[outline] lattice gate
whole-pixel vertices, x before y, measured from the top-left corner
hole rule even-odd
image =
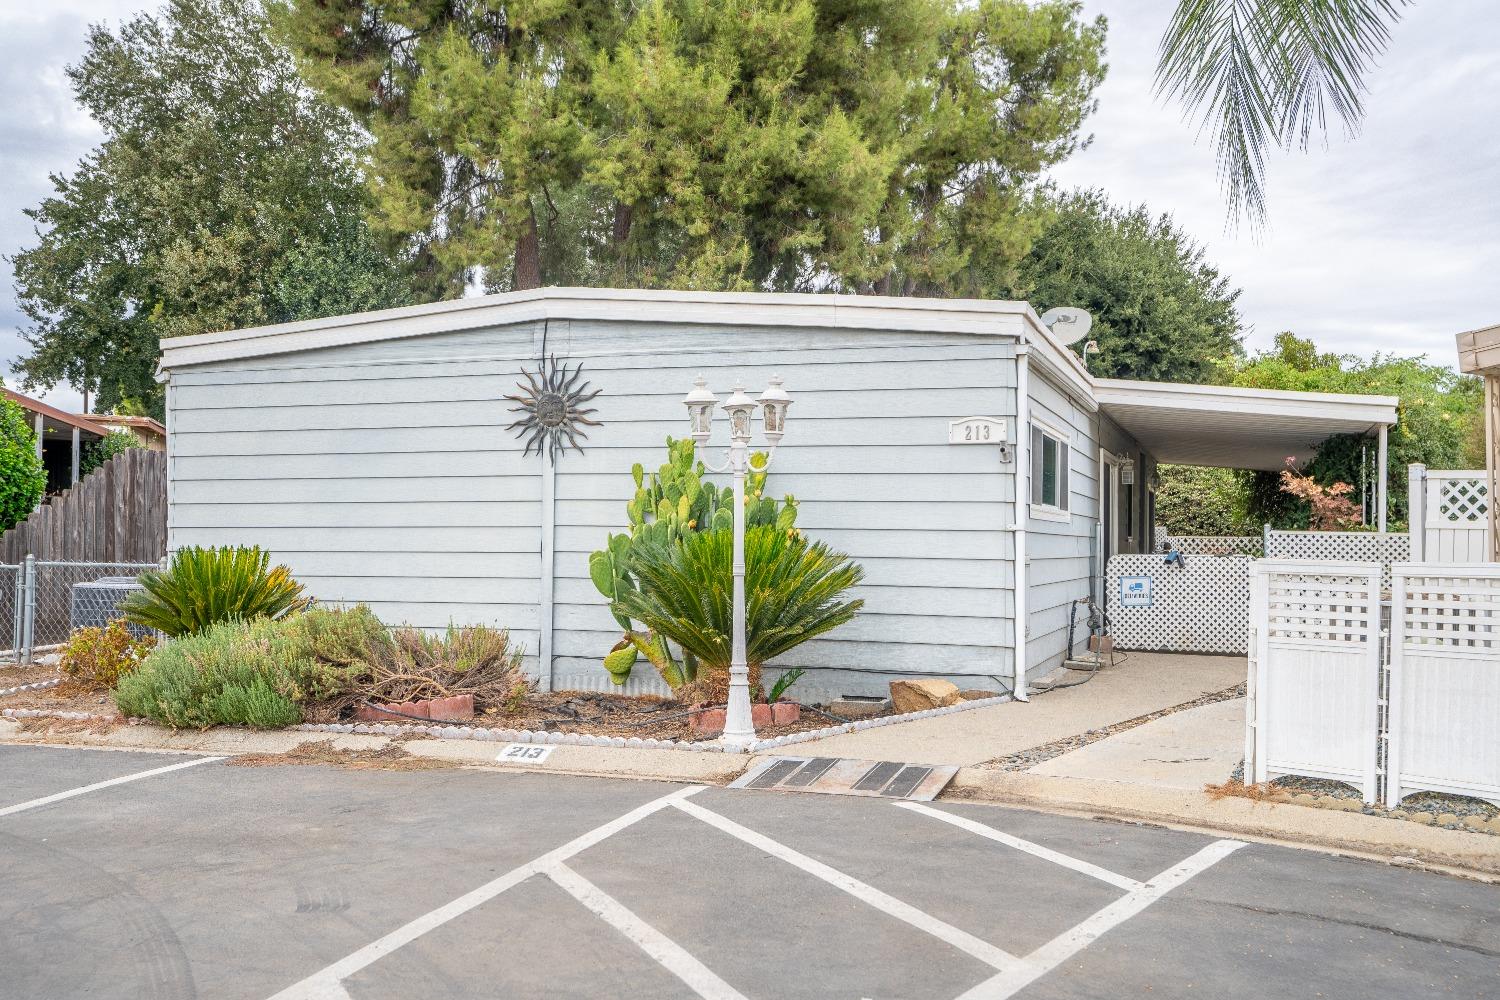
[[[1261,560],[1253,564],[1251,579],[1250,687],[1247,709],[1247,773],[1258,783],[1286,773],[1347,781],[1360,788],[1367,803],[1376,802],[1381,691],[1381,562],[1341,563]]]
[[[1500,802],[1500,565],[1462,566],[1428,564],[1397,566],[1394,571],[1389,703],[1389,741],[1386,800],[1393,808],[1406,793],[1429,790],[1474,796]]]

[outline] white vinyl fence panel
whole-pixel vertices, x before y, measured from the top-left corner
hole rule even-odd
[[[1397,566],[1393,575],[1389,745],[1385,803],[1394,809],[1403,796],[1422,789],[1468,795],[1500,802],[1500,564],[1458,567],[1431,563]]]
[[[1288,773],[1344,781],[1360,787],[1367,803],[1376,801],[1381,659],[1381,562],[1258,561],[1252,567],[1251,683],[1247,735],[1247,762],[1257,783]]]
[[[1412,549],[1412,561],[1434,564],[1466,564],[1483,563],[1489,561],[1488,532],[1492,507],[1487,473],[1483,470],[1429,470],[1419,464],[1409,467],[1409,485]]]

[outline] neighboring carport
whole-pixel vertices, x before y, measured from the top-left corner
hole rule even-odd
[[[1500,324],[1460,334],[1457,338],[1461,371],[1466,373],[1483,376],[1485,384],[1484,408],[1486,435],[1486,465],[1488,474],[1490,498],[1500,496]],[[1492,513],[1490,520],[1490,558],[1500,563],[1500,516]]]
[[[1396,423],[1398,398],[1391,396],[1318,393],[1105,379],[1099,379],[1094,390],[1101,409],[1160,463],[1271,471],[1285,469],[1288,458],[1306,462],[1329,437],[1349,434],[1376,437],[1378,444],[1376,506],[1378,531],[1385,531],[1387,506],[1387,429]]]

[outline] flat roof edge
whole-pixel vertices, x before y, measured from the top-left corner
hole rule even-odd
[[[221,361],[547,319],[599,319],[629,322],[674,322],[716,325],[805,326],[839,329],[903,330],[1001,336],[1014,335],[994,325],[1001,318],[1035,322],[1029,303],[1004,300],[912,298],[812,293],[730,293],[627,289],[551,287],[277,325],[172,338],[162,341],[162,370]]]
[[[1097,379],[1094,387],[1102,405],[1166,406],[1168,399],[1184,408],[1218,408],[1231,401],[1241,402],[1268,413],[1278,412],[1276,404],[1292,403],[1330,407],[1342,410],[1369,410],[1371,422],[1392,425],[1397,421],[1398,396],[1348,394],[1175,383],[1149,382],[1115,379]]]

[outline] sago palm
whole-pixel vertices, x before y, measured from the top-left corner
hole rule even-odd
[[[1265,153],[1272,147],[1305,149],[1314,131],[1324,130],[1330,104],[1350,135],[1357,133],[1364,114],[1365,75],[1389,43],[1391,27],[1411,0],[1180,0],[1159,48],[1157,87],[1162,95],[1181,101],[1189,113],[1199,117],[1216,142],[1219,169],[1232,217],[1247,216],[1255,226],[1265,218]]]
[[[214,623],[238,619],[277,618],[306,606],[308,600],[302,596],[303,586],[292,578],[290,570],[284,565],[269,567],[269,554],[257,547],[232,547],[212,548],[186,547],[177,551],[166,571],[142,573],[139,579],[144,590],[131,594],[120,606],[129,621],[161,632],[172,637],[198,633]]]
[[[637,551],[632,567],[639,586],[621,597],[625,613],[672,642],[698,661],[698,680],[689,694],[717,702],[724,701],[731,650],[732,620],[732,533],[724,529],[691,535],[675,545],[645,546]],[[766,526],[749,529],[746,536],[746,610],[747,656],[754,688],[763,663],[851,620],[863,605],[863,600],[841,598],[864,577],[862,569],[845,555],[806,538],[795,530]]]

